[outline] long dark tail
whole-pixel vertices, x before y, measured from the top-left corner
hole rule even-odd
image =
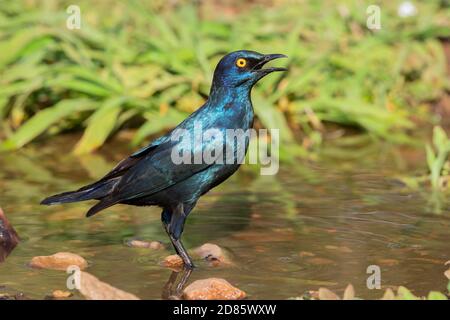
[[[105,181],[87,186],[75,191],[66,192],[59,194],[51,196],[41,201],[41,204],[46,205],[51,205],[67,203],[83,201],[94,199],[101,199],[107,196],[117,182],[117,179],[113,179],[111,180]]]
[[[117,202],[110,197],[106,197],[102,199],[101,200],[101,201],[97,203],[97,204],[90,208],[86,214],[86,217],[90,217],[103,210],[107,208],[116,204]]]

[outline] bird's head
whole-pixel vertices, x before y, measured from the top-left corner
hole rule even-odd
[[[286,57],[284,54],[267,54],[267,55],[252,51],[240,50],[225,55],[219,62],[215,69],[213,81],[213,86],[240,87],[245,87],[250,88],[260,79],[270,73],[277,71],[286,71],[286,68],[276,68],[278,67],[262,68],[265,64],[274,59]]]

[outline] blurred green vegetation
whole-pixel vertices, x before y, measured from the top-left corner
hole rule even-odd
[[[430,106],[436,104],[450,89],[445,56],[441,40],[450,38],[450,9],[447,1],[424,1],[416,3],[418,14],[405,18],[397,16],[397,4],[386,0],[381,3],[382,29],[374,32],[366,27],[366,11],[368,4],[363,1],[343,1],[337,4],[333,1],[280,1],[251,4],[210,1],[197,4],[184,1],[166,3],[162,1],[76,1],[81,9],[81,30],[69,30],[66,26],[68,1],[49,1],[18,0],[0,2],[0,134],[2,150],[18,149],[42,135],[49,136],[73,130],[84,130],[84,135],[74,147],[76,154],[88,153],[102,146],[108,137],[125,128],[137,128],[131,143],[138,145],[150,136],[174,126],[202,103],[207,96],[214,66],[223,54],[239,49],[288,54],[289,72],[283,75],[272,75],[260,83],[252,95],[259,126],[281,129],[282,157],[296,156],[327,138],[327,128],[332,124],[366,133],[373,138],[405,143],[415,126],[434,122]]]
[[[399,178],[409,189],[419,190],[426,185],[431,187],[431,194],[427,194],[432,212],[438,213],[442,213],[443,208],[442,207],[445,202],[446,192],[450,191],[449,185],[450,177],[450,161],[449,157],[450,153],[450,139],[443,128],[439,126],[435,126],[433,129],[432,142],[426,144],[425,147],[426,160],[428,168],[428,173],[421,174],[417,176],[404,176]]]
[[[448,157],[450,153],[450,140],[443,129],[437,126],[433,131],[433,146],[427,143],[426,148],[427,162],[430,173],[430,178],[433,189],[445,188],[448,184],[450,164],[448,160]]]

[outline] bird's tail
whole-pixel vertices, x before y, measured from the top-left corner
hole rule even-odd
[[[75,191],[71,191],[51,196],[41,201],[41,204],[46,205],[51,205],[83,201],[94,199],[100,199],[108,195],[111,190],[114,186],[117,181],[115,180],[109,180],[103,182],[99,184],[95,184],[90,186],[87,186]]]
[[[118,201],[113,200],[111,197],[106,197],[102,199],[101,200],[101,201],[97,203],[97,204],[90,208],[86,214],[86,217],[90,217],[103,210],[111,206],[115,205]]]

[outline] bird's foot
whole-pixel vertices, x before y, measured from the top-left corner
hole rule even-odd
[[[184,261],[184,269],[188,270],[192,270],[197,267],[191,262],[193,261]]]

